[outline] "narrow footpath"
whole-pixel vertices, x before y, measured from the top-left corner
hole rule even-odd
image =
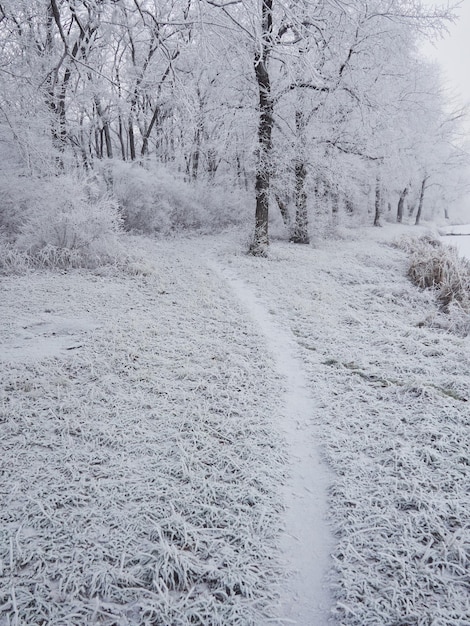
[[[281,544],[287,570],[291,572],[281,600],[280,614],[274,623],[304,626],[323,626],[327,624],[329,611],[332,603],[326,585],[325,578],[330,566],[332,539],[326,519],[327,510],[326,495],[328,480],[327,471],[319,458],[312,416],[317,409],[308,388],[301,361],[296,355],[296,345],[293,335],[277,323],[248,286],[228,269],[213,260],[209,262],[210,268],[223,278],[264,336],[268,349],[274,357],[278,374],[282,380],[285,390],[280,398],[279,424],[288,446],[291,460],[289,476],[284,488],[285,518],[285,529]]]

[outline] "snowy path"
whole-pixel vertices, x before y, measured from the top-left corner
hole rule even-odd
[[[274,321],[272,316],[257,299],[249,287],[228,269],[220,267],[216,261],[210,261],[209,266],[229,284],[237,298],[264,335],[268,349],[275,359],[277,371],[285,386],[284,396],[281,400],[281,426],[289,448],[289,455],[292,460],[289,477],[285,487],[284,500],[286,508],[285,531],[282,537],[282,548],[288,571],[292,572],[281,600],[281,614],[275,623],[296,624],[303,626],[321,626],[327,623],[331,602],[325,583],[325,575],[329,568],[332,540],[326,520],[326,491],[328,476],[319,458],[312,416],[317,409],[308,388],[301,361],[296,355],[296,344],[292,334]]]
[[[468,430],[469,340],[427,325],[437,316],[434,294],[416,289],[406,277],[407,259],[397,247],[381,244],[381,237],[392,238],[394,231],[369,230],[350,240],[320,242],[316,248],[295,246],[276,241],[267,260],[245,256],[227,242],[220,246],[220,258],[243,280],[281,324],[292,333],[315,402],[314,419],[322,452],[332,469],[332,483],[328,491],[329,520],[334,536],[330,577],[335,597],[331,614],[331,622],[345,626],[372,626],[403,623],[454,626],[470,623],[470,599],[464,571],[470,571],[469,553]]]

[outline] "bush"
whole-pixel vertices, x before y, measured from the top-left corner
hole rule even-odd
[[[180,231],[216,232],[231,225],[245,223],[250,206],[246,193],[231,184],[224,188],[201,182],[188,182],[159,165],[145,166],[117,161],[107,163],[93,174],[64,174],[39,178],[20,176],[18,171],[0,176],[0,270],[4,272],[22,272],[29,267],[94,267],[116,261],[123,253],[116,237],[123,226],[129,232],[166,235]]]
[[[442,311],[450,315],[450,319],[445,326],[458,334],[467,335],[470,331],[470,263],[467,259],[460,257],[455,247],[444,245],[437,239],[428,234],[420,238],[406,239],[399,243],[400,247],[410,254],[410,260],[408,275],[412,282],[420,288],[435,290]]]
[[[423,238],[416,240],[411,256],[408,274],[414,284],[422,288],[437,289],[439,301],[446,307],[454,300],[460,303],[470,303],[470,262],[459,256],[456,248],[442,244],[439,240],[424,235]]]
[[[11,177],[3,176],[0,179],[0,231],[7,240],[12,241],[18,236],[23,226],[37,203],[37,197],[38,193],[35,187],[35,182],[29,178],[13,174]]]
[[[167,169],[158,165],[149,165],[145,167],[136,163],[115,162],[107,165],[104,174],[108,182],[109,189],[118,201],[125,229],[129,231],[139,233],[167,235],[174,232],[189,230],[213,232],[234,224],[240,224],[246,217],[248,203],[239,190],[229,188],[220,189],[201,182],[188,182],[180,175],[172,173]]]
[[[114,261],[120,253],[117,238],[121,222],[116,201],[107,196],[104,187],[100,188],[97,180],[92,178],[64,175],[31,181],[22,187],[18,179],[7,187],[4,197],[1,226],[3,235],[0,257],[0,267],[5,271],[13,271],[15,267],[31,266],[36,267],[93,267]]]

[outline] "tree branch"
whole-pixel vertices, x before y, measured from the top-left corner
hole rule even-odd
[[[51,0],[51,6],[54,19],[59,31],[60,35],[65,47],[65,51],[68,52],[68,45],[62,26],[60,18],[60,13],[57,4],[56,0]]]

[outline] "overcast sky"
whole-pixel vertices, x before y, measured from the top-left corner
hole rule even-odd
[[[459,96],[459,100],[462,104],[470,103],[470,0],[463,0],[460,8],[456,10],[460,19],[454,24],[448,24],[449,32],[444,39],[437,41],[434,45],[426,44],[424,48],[425,53],[439,62],[443,71],[443,75],[447,78],[453,93]],[[423,0],[423,4],[434,5],[444,4],[444,0],[439,1],[429,0]]]

